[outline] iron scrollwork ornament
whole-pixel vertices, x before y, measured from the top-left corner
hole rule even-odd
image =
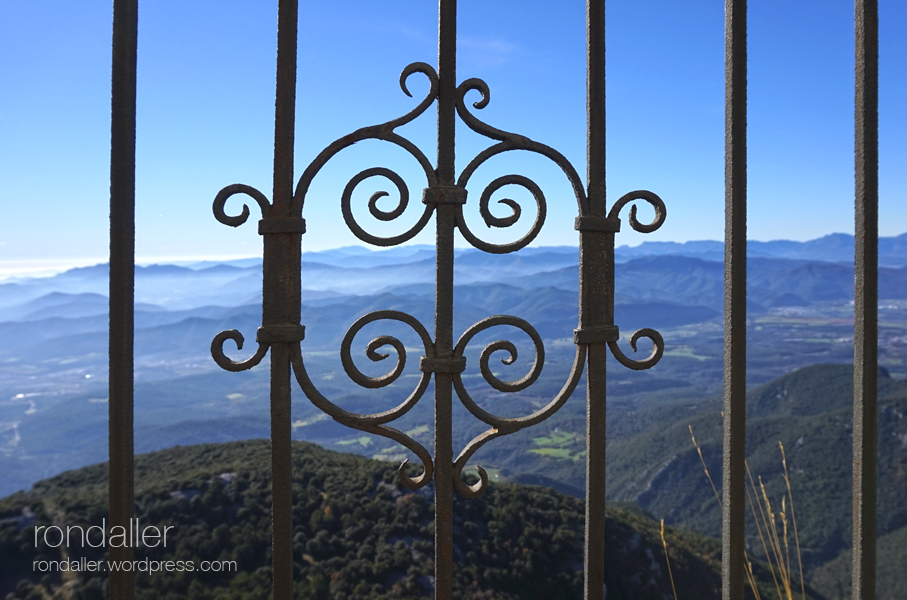
[[[619,212],[630,203],[629,223],[634,230],[645,233],[657,230],[667,217],[664,202],[652,192],[638,191],[623,196],[612,207],[607,217],[590,217],[590,203],[578,173],[562,154],[529,138],[497,129],[479,119],[466,107],[466,94],[476,91],[482,96],[472,107],[480,111],[490,103],[490,87],[481,79],[466,79],[456,90],[456,111],[462,121],[475,132],[496,142],[470,160],[457,178],[455,187],[441,185],[437,174],[425,154],[395,130],[421,116],[439,97],[439,79],[434,67],[417,61],[403,69],[398,83],[408,97],[407,79],[417,72],[429,79],[429,91],[414,109],[399,118],[378,125],[361,128],[327,146],[305,169],[293,192],[291,212],[300,223],[305,197],[315,176],[332,157],[361,140],[377,140],[392,143],[414,158],[426,176],[424,207],[415,224],[405,232],[386,238],[367,232],[352,214],[352,192],[366,180],[381,176],[394,186],[397,203],[390,211],[377,207],[378,199],[392,195],[386,190],[375,191],[368,200],[368,212],[377,220],[388,223],[400,217],[410,206],[410,191],[402,177],[390,169],[378,166],[365,169],[351,177],[340,195],[340,209],[347,226],[360,241],[377,246],[395,246],[410,240],[424,229],[440,202],[457,205],[454,224],[469,244],[482,251],[499,254],[515,252],[535,240],[546,219],[548,207],[541,187],[526,175],[507,174],[490,181],[478,198],[479,215],[488,227],[509,228],[525,215],[519,203],[507,197],[496,201],[510,213],[495,216],[491,202],[494,195],[507,186],[520,186],[531,194],[535,204],[535,216],[528,232],[516,241],[500,245],[482,240],[467,226],[463,212],[467,186],[474,172],[492,157],[515,150],[529,151],[548,158],[564,173],[574,193],[581,222],[604,223],[601,230],[615,232],[619,229]],[[482,466],[476,466],[480,481],[468,486],[460,474],[476,451],[491,440],[540,423],[559,410],[576,389],[583,372],[589,343],[578,341],[571,370],[560,391],[539,410],[521,418],[505,418],[490,413],[477,405],[464,386],[460,367],[465,367],[465,348],[476,335],[497,326],[514,327],[530,337],[535,357],[527,375],[515,381],[503,381],[493,373],[489,363],[495,355],[507,366],[517,359],[517,347],[509,340],[491,341],[480,354],[479,369],[485,382],[499,392],[512,393],[527,389],[537,380],[543,368],[545,352],[541,336],[528,322],[515,316],[501,315],[489,317],[469,327],[455,344],[452,356],[440,356],[426,328],[415,317],[398,311],[384,310],[368,313],[352,324],[341,342],[340,356],[344,371],[353,382],[365,388],[382,388],[398,380],[407,362],[406,350],[398,338],[386,335],[375,337],[365,347],[366,358],[378,363],[392,356],[382,349],[392,349],[397,359],[382,377],[365,376],[354,363],[351,351],[353,340],[366,324],[389,320],[405,324],[416,333],[423,345],[421,374],[414,390],[394,409],[372,414],[351,413],[334,404],[318,390],[306,371],[300,341],[294,341],[290,355],[291,369],[301,390],[318,409],[345,426],[391,439],[411,451],[422,463],[422,474],[412,478],[405,473],[406,460],[397,469],[403,486],[413,490],[424,486],[434,477],[433,456],[414,438],[387,425],[411,410],[423,396],[435,371],[450,372],[454,391],[468,411],[491,427],[470,441],[453,462],[454,487],[463,497],[476,498],[487,488],[488,476]],[[222,189],[214,201],[214,215],[220,222],[235,227],[244,223],[251,213],[245,204],[240,214],[229,216],[224,209],[228,199],[237,194],[247,195],[259,204],[263,221],[269,218],[272,207],[265,195],[250,186],[235,184]],[[268,352],[269,342],[261,342],[253,356],[240,362],[229,359],[223,349],[225,341],[233,340],[241,351],[244,337],[234,329],[217,334],[210,349],[216,364],[229,371],[242,371],[256,366]],[[622,352],[614,338],[606,341],[615,358],[624,366],[637,370],[652,368],[664,353],[664,340],[656,330],[645,328],[634,332],[628,341],[635,353],[639,339],[646,337],[654,344],[650,357],[633,361]],[[647,201],[656,211],[652,223],[639,223],[635,201]]]
[[[666,206],[661,198],[652,192],[641,190],[626,193],[610,208],[609,219],[619,220],[619,213],[626,205],[630,204],[630,210],[629,221],[632,228],[641,233],[651,233],[660,228],[665,221],[667,214]],[[642,328],[632,334],[629,341],[632,350],[636,353],[638,340],[644,337],[650,339],[653,345],[653,350],[647,358],[640,360],[634,360],[626,356],[615,341],[609,341],[608,345],[615,359],[624,366],[633,370],[646,370],[658,363],[664,352],[664,340],[659,332],[650,328]],[[647,201],[655,211],[654,219],[649,223],[640,223],[637,218],[637,205],[632,203],[638,200]]]

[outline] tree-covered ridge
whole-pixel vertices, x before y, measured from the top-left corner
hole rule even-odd
[[[294,581],[296,598],[319,600],[356,598],[401,599],[429,597],[432,587],[433,511],[431,486],[414,493],[399,485],[394,465],[324,450],[313,445],[298,443],[293,452],[294,530]],[[137,599],[226,599],[267,598],[270,592],[269,447],[265,440],[181,447],[136,457],[136,515],[142,524],[173,527],[166,548],[136,548],[136,559],[187,561],[236,560],[238,572],[137,573]],[[495,484],[478,500],[455,500],[455,598],[483,600],[578,599],[582,593],[583,502],[541,486]],[[67,575],[33,573],[32,560],[60,560],[60,549],[34,545],[35,525],[97,525],[106,517],[107,471],[103,464],[61,474],[0,501],[0,584],[6,598],[73,598],[85,600],[104,597],[104,575],[78,573]],[[671,590],[657,523],[643,516],[614,508],[608,517],[606,578],[609,600],[627,598],[660,599]],[[675,582],[685,598],[719,598],[718,544],[686,531],[667,531]],[[69,547],[69,559],[107,559],[102,549]]]
[[[760,478],[776,511],[786,493],[779,440],[784,445],[807,581],[831,600],[849,599],[849,554],[852,532],[852,463],[853,369],[851,365],[815,365],[797,370],[751,390],[747,395],[747,460],[757,487]],[[670,523],[716,536],[720,534],[721,511],[690,435],[691,426],[719,494],[721,490],[722,427],[720,399],[639,410],[635,416],[640,425],[627,436],[610,430],[608,480],[613,499],[632,501]],[[880,598],[907,598],[904,577],[893,573],[903,570],[904,551],[892,540],[903,540],[907,534],[907,397],[907,381],[892,378],[881,369],[878,390],[878,586]],[[746,507],[748,543],[756,556],[763,556],[750,507]]]

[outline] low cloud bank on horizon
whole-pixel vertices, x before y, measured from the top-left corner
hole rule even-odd
[[[0,282],[18,278],[49,277],[76,268],[87,267],[107,263],[108,256],[95,257],[7,260],[0,259]],[[136,257],[136,265],[143,266],[158,264],[171,264],[189,266],[200,263],[212,263],[258,259],[262,258],[260,253],[256,255],[224,255]],[[387,249],[362,245],[347,246],[311,251],[302,250],[304,255],[316,255],[322,253],[348,250],[355,251],[388,252],[400,253],[409,250],[431,250],[435,246],[415,243]],[[617,245],[616,250],[646,247],[665,247],[688,248],[698,245],[723,242],[719,240],[692,240],[685,242],[661,241],[645,241],[635,245]],[[834,237],[854,237],[849,233],[834,232],[812,240],[798,241],[780,239],[770,240],[747,240],[765,244],[775,242],[791,242],[803,244]],[[560,246],[530,245],[529,248],[560,247],[577,247],[577,244],[565,244]],[[893,240],[907,236],[907,232],[894,236],[881,236],[880,240]],[[459,250],[473,249],[466,244],[455,246]]]

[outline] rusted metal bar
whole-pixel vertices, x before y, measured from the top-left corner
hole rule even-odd
[[[607,348],[605,339],[589,344],[587,358],[586,408],[587,412],[584,579],[584,600],[602,600],[604,596],[606,457],[606,374]],[[604,219],[606,213],[605,154],[605,0],[586,0],[587,57],[587,187],[588,209],[582,216]],[[614,276],[613,261],[614,233],[580,227],[580,282],[579,331],[590,331],[603,325],[613,325],[613,296]]]
[[[455,137],[457,73],[456,75],[457,0],[440,0],[439,5],[438,77],[438,140],[436,168],[439,184],[443,186],[453,186],[455,181]]]
[[[746,361],[746,211],[747,49],[746,0],[726,0],[725,45],[726,84],[725,161],[725,284],[724,401],[722,575],[722,596],[724,600],[743,600],[745,559],[744,517],[745,513]]]
[[[873,600],[876,596],[877,406],[878,348],[878,0],[855,0],[855,28],[856,46],[855,69],[855,297],[853,457],[853,541],[852,587],[854,600]]]
[[[287,344],[274,344],[271,348],[271,466],[272,492],[272,542],[273,564],[273,596],[275,600],[289,600],[292,596],[292,506],[291,483],[291,444],[289,348]]]
[[[109,280],[109,527],[130,527],[134,501],[134,457],[133,416],[135,222],[136,69],[138,0],[115,0],[113,10],[111,130],[110,243]],[[109,578],[109,595],[113,600],[131,600],[134,596],[134,575],[130,570],[111,571]],[[109,559],[116,561],[132,561],[133,549],[126,547],[109,547]]]
[[[606,147],[605,138],[606,130],[605,29],[605,0],[587,0],[586,11],[587,57],[587,186],[587,195],[592,215],[604,217],[606,213]]]
[[[452,426],[452,373],[435,372],[435,434],[434,438],[435,488],[435,600],[448,600],[452,599],[453,573],[453,471]],[[456,58],[457,0],[439,0],[438,76],[438,126],[436,171],[439,187],[455,186],[455,133],[456,111]],[[453,358],[453,341],[454,231],[459,204],[439,201],[436,205],[436,268],[435,355],[443,360]]]
[[[278,7],[278,26],[273,193],[271,207],[260,223],[259,229],[264,235],[263,276],[263,317],[257,340],[269,343],[271,350],[271,462],[272,508],[273,594],[274,600],[290,600],[292,593],[293,562],[292,557],[291,412],[290,356],[298,340],[284,339],[288,332],[299,331],[300,318],[301,282],[301,227],[294,227],[293,175],[297,55],[298,0],[280,0]]]
[[[587,438],[585,526],[584,579],[584,600],[604,600],[605,524],[605,498],[606,486],[605,482],[606,386],[606,370],[607,348],[606,344],[591,344],[588,349],[588,361],[586,399],[587,415]]]
[[[452,373],[435,372],[434,447],[435,521],[435,600],[448,600],[452,599],[453,571],[453,459],[452,436]],[[449,219],[439,209],[437,221],[437,248],[438,260],[437,271],[439,280],[446,270],[452,275],[452,260],[446,266],[440,263],[446,258],[452,259],[453,234]],[[452,298],[452,277],[449,285],[439,284],[436,292],[437,302],[448,302],[446,315],[439,310],[436,314],[436,348],[443,348],[443,337],[450,337],[450,302]],[[447,322],[445,335],[443,322]]]

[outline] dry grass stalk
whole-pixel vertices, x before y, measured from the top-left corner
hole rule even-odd
[[[752,493],[749,486],[746,487],[747,494],[757,531],[760,538],[765,555],[769,557],[769,554],[758,515],[757,514],[753,500],[753,496],[756,494],[755,489],[755,483],[747,462],[745,462],[749,483],[752,488]],[[772,561],[768,561],[770,570],[779,598],[783,597],[781,593],[780,587]],[[757,502],[763,521],[765,520],[764,512],[762,504]],[[756,497],[758,501],[758,495]]]
[[[783,444],[779,442],[782,458],[787,495],[782,498],[781,510],[778,514],[782,524],[782,530],[779,536],[776,517],[760,475],[758,491],[747,461],[745,463],[749,481],[747,488],[747,496],[762,546],[779,598],[786,600],[793,600],[793,584],[789,538],[789,523],[794,533],[796,553],[799,570],[801,597],[805,600],[805,584],[803,574],[802,561],[791,487]],[[720,506],[722,502],[705,462],[701,449],[697,442],[690,425],[690,431],[693,444],[697,451],[705,473],[711,485]],[[747,555],[746,570],[747,579],[755,597],[759,600],[760,596],[753,573],[752,564]],[[790,521],[788,520],[787,503],[788,499],[790,503]]]
[[[691,425],[689,426],[692,442],[697,451],[705,473],[710,483],[720,508],[723,508],[721,497],[720,497],[703,457],[701,449],[696,440]],[[746,564],[746,571],[747,579],[756,600],[761,600],[761,596],[755,580],[752,568],[752,563],[748,558],[748,554],[745,550]]]
[[[664,519],[661,519],[661,528],[660,532],[664,550],[669,576],[671,582],[674,600],[678,600],[677,596],[676,589],[673,577],[666,543],[665,534]]]
[[[792,496],[791,488],[786,458],[786,454],[782,443],[779,440],[779,446],[782,456],[782,463],[784,471],[783,477],[785,481],[791,508],[791,515],[794,533],[798,561],[801,589],[801,597],[805,599],[805,583],[803,575],[802,560],[795,514],[794,503]]]

